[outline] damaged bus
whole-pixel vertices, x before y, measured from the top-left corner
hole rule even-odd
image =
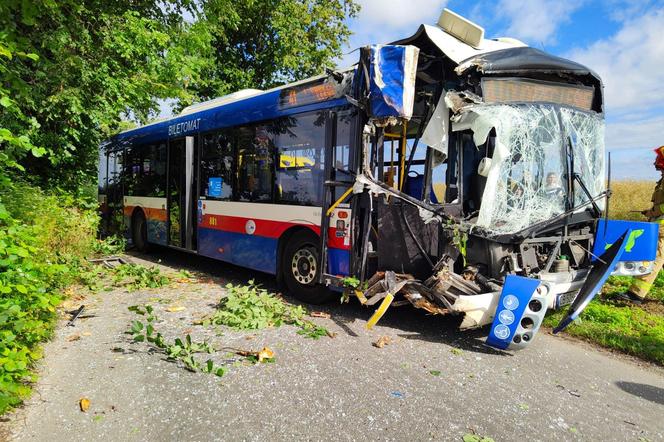
[[[107,231],[123,229],[140,251],[156,243],[276,275],[299,300],[319,304],[345,293],[376,309],[366,325],[372,327],[390,306],[410,304],[431,314],[462,315],[461,329],[491,325],[487,343],[501,349],[519,349],[531,343],[548,308],[568,308],[568,314],[555,331],[560,331],[579,315],[610,274],[641,275],[651,271],[656,252],[657,224],[608,220],[610,196],[605,171],[603,97],[601,78],[580,64],[551,55],[510,38],[485,39],[483,28],[445,9],[436,25],[422,25],[413,36],[390,44],[362,47],[357,65],[267,91],[245,90],[187,108],[174,117],[121,133],[100,147],[100,193]]]

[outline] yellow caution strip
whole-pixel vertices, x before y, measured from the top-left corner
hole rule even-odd
[[[366,304],[367,300],[367,299],[362,291],[356,290],[354,292],[356,296],[362,305]]]
[[[345,198],[352,192],[353,188],[354,187],[350,187],[335,203],[330,206],[326,213],[327,216],[330,216],[333,211],[338,205],[342,203]]]
[[[394,294],[388,293],[367,323],[365,328],[369,330],[380,320],[387,310],[391,304],[394,299]]]

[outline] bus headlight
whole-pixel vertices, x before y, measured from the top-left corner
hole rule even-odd
[[[625,261],[623,262],[619,262],[612,273],[612,275],[617,276],[642,276],[650,273],[653,271],[654,261]]]

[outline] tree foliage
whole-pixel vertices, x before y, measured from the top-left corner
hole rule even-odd
[[[198,98],[208,99],[244,88],[270,88],[286,82],[307,77],[318,73],[336,57],[340,56],[342,46],[348,39],[350,32],[345,21],[348,17],[354,17],[358,11],[358,6],[350,0],[209,0],[197,11],[199,20],[209,34],[212,48],[211,57],[199,82],[192,84]]]
[[[337,56],[349,33],[344,19],[357,13],[357,5],[347,0],[204,0],[135,0],[131,2],[120,0],[6,0],[0,3],[0,168],[24,168],[42,183],[76,189],[84,182],[94,181],[98,145],[105,138],[118,131],[126,120],[144,122],[158,113],[160,100],[171,99],[175,108],[247,87],[267,87],[315,73]]]

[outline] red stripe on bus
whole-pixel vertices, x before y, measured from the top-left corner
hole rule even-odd
[[[254,235],[271,238],[278,238],[289,228],[295,226],[304,226],[309,228],[317,234],[321,234],[319,226],[290,222],[277,221],[220,215],[216,215],[204,214],[202,222],[199,227],[238,233],[248,234],[249,221],[253,221],[255,225]]]
[[[320,227],[314,225],[291,222],[275,221],[223,215],[219,215],[205,214],[199,227],[230,232],[245,234],[249,234],[247,230],[249,221],[252,220],[256,226],[253,235],[277,239],[289,228],[295,226],[304,226],[309,228],[320,236]],[[337,228],[330,227],[328,231],[328,245],[331,247],[346,250],[350,249],[350,246],[344,244],[344,238],[336,236]]]

